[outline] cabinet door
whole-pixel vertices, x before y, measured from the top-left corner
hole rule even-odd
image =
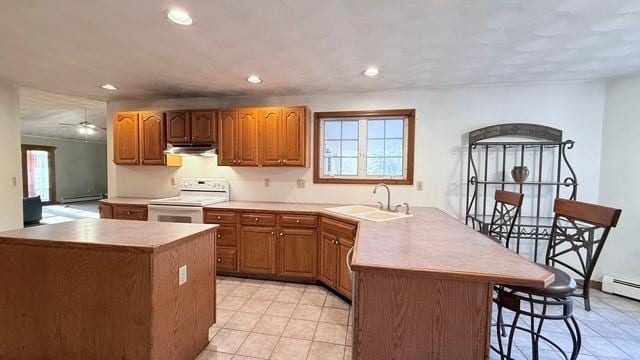
[[[241,242],[240,251],[240,270],[247,273],[276,274],[276,242],[275,227],[240,226],[240,237]]]
[[[218,118],[218,157],[218,165],[227,166],[231,166],[236,165],[237,156],[238,140],[237,130],[238,126],[238,112],[235,110],[230,110],[226,111],[220,111]]]
[[[338,241],[335,235],[321,231],[320,248],[320,255],[319,278],[322,282],[329,286],[334,287],[337,279],[336,270],[337,272],[337,245]]]
[[[307,156],[306,143],[306,108],[300,107],[294,108],[284,108],[282,111],[283,116],[282,123],[281,147],[282,161],[284,166],[306,166],[306,154]]]
[[[139,116],[139,135],[140,139],[139,143],[140,149],[140,163],[143,165],[164,165],[166,162],[166,157],[163,153],[166,145],[165,138],[164,124],[163,123],[164,114],[160,112],[142,112]]]
[[[114,162],[118,164],[126,165],[139,164],[139,137],[138,124],[139,118],[137,112],[125,112],[117,114],[114,126]]]
[[[166,125],[167,123],[167,142],[170,143],[182,144],[190,142],[190,130],[189,111],[168,111],[167,114]]]
[[[218,271],[237,272],[237,252],[236,248],[216,247],[216,270]]]
[[[259,164],[265,166],[278,166],[282,164],[281,147],[281,135],[282,113],[281,108],[261,108],[259,111],[259,151],[258,155],[259,159]]]
[[[240,109],[238,114],[239,118],[238,125],[238,137],[239,141],[238,154],[239,165],[248,166],[258,166],[258,113],[257,109]]]
[[[281,229],[278,235],[278,275],[314,278],[316,277],[317,261],[317,252],[316,231],[313,229]]]
[[[190,115],[191,121],[191,142],[199,144],[212,144],[216,142],[216,125],[215,112],[206,110],[204,111],[192,111]]]
[[[347,255],[349,251],[353,247],[353,243],[345,239],[339,238],[338,243],[338,250],[337,277],[336,290],[348,297],[351,298],[352,290],[352,281],[347,264]]]

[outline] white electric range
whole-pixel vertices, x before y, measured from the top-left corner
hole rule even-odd
[[[198,178],[184,178],[180,180],[180,192],[179,196],[149,201],[148,210],[148,221],[191,223],[203,223],[203,207],[212,204],[229,201],[229,195],[230,191],[228,181],[224,179]]]

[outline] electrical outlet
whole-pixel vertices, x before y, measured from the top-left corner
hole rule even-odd
[[[417,181],[416,183],[416,187],[417,191],[423,191],[423,182],[421,181]]]
[[[179,287],[187,282],[187,265],[184,265],[179,268]]]
[[[12,177],[12,185],[13,187],[17,187],[17,177],[13,176],[15,177]]]
[[[264,185],[265,187],[269,187],[270,185],[270,178],[264,178]]]
[[[305,188],[305,180],[303,179],[298,179],[297,182],[297,188]]]
[[[171,177],[170,182],[172,186],[175,186],[176,185],[176,181],[175,177]]]

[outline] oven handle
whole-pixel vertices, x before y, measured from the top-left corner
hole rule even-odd
[[[149,210],[167,210],[171,211],[175,210],[182,211],[202,211],[203,209],[202,207],[194,206],[184,206],[162,205],[153,205],[151,204],[147,206]]]

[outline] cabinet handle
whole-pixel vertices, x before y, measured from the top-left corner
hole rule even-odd
[[[279,160],[279,163],[282,164],[282,160]]]
[[[217,262],[221,262],[221,258],[217,258]]]
[[[283,236],[283,233],[281,232],[278,234],[281,236]]]
[[[256,217],[255,220],[255,222],[258,222],[259,220],[260,219]]]
[[[217,219],[220,220],[221,218],[221,216],[217,216]]]
[[[286,158],[284,161],[283,159],[283,163],[286,164],[287,162]]]
[[[271,235],[274,235],[274,232],[271,232]]]
[[[130,215],[133,213],[131,211],[127,211],[127,214]]]
[[[217,234],[217,238],[221,238],[221,234]]]
[[[300,223],[300,220],[298,219],[297,218],[296,223]]]

